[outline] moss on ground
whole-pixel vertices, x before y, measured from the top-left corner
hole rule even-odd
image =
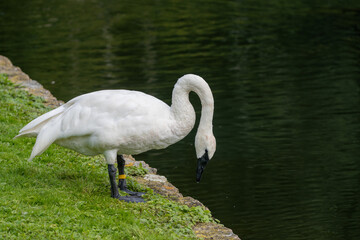
[[[31,95],[9,81],[6,76],[0,74],[0,212],[0,239],[7,239],[154,239],[196,239],[192,229],[196,222],[213,222],[210,212],[201,207],[189,207],[169,200],[138,183],[130,176],[128,180],[130,188],[147,192],[145,197],[148,202],[138,204],[126,203],[110,197],[110,190],[107,173],[107,167],[101,156],[93,157],[88,157],[58,146],[54,144],[41,155],[37,157],[31,162],[27,161],[32,149],[35,139],[29,138],[12,139],[22,127],[36,117],[51,109],[44,106],[42,98]],[[143,170],[129,169],[129,174],[137,175]]]

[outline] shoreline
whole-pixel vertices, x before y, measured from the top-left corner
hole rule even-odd
[[[174,185],[167,181],[166,177],[156,174],[157,170],[151,167],[143,161],[137,161],[131,156],[126,156],[126,164],[137,166],[141,165],[148,170],[149,174],[147,174],[143,177],[136,177],[136,181],[152,189],[157,193],[169,199],[188,206],[190,207],[199,206],[208,209],[206,206],[199,201],[189,196],[184,197]],[[14,66],[7,57],[0,55],[0,73],[6,74],[11,82],[24,87],[24,89],[33,95],[41,97],[44,99],[44,105],[55,108],[63,104],[64,102],[57,99],[46,89],[42,85],[36,81],[31,79],[27,74],[22,71],[20,67]],[[198,238],[207,239],[240,239],[232,230],[219,223],[199,223],[194,226],[193,231]]]

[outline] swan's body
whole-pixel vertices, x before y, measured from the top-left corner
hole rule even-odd
[[[170,107],[156,98],[141,92],[122,90],[103,90],[79,96],[71,100],[62,106],[46,114],[50,117],[46,119],[47,123],[39,128],[31,128],[37,132],[37,141],[30,159],[44,151],[47,147],[53,141],[59,145],[69,148],[86,155],[95,155],[102,154],[108,151],[116,150],[121,153],[126,154],[138,154],[153,149],[159,149],[164,148],[176,142],[185,136],[193,127],[195,121],[187,122],[187,131],[175,131],[178,127],[175,121],[171,115]],[[109,163],[115,163],[115,159],[107,159]],[[36,118],[33,124],[38,124]],[[45,121],[40,119],[40,124]]]
[[[199,76],[188,74],[179,79],[174,88],[171,107],[157,98],[138,91],[120,90],[106,90],[89,93],[76,97],[65,104],[35,119],[21,129],[16,137],[31,136],[38,136],[29,161],[44,151],[53,143],[69,148],[86,155],[93,155],[104,154],[108,165],[114,165],[118,154],[138,154],[153,149],[161,149],[175,143],[185,137],[193,128],[195,121],[195,112],[189,100],[189,92],[194,91],[199,95],[202,105],[202,114],[195,142],[197,157],[201,158],[206,152],[209,160],[213,155],[216,147],[215,139],[212,132],[212,123],[214,103],[211,91],[207,83]]]

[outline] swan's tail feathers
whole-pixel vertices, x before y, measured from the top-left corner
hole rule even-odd
[[[37,128],[36,130],[27,131],[21,132],[12,139],[14,139],[22,137],[36,137],[38,134]]]
[[[40,116],[29,123],[20,130],[18,136],[17,134],[14,138],[24,137],[34,137],[38,135],[40,131],[46,123],[48,123],[50,120],[59,115],[65,110],[65,106],[61,106],[51,111]]]
[[[18,135],[13,138],[26,137],[33,137],[37,136],[36,142],[34,146],[30,158],[27,160],[31,161],[33,158],[42,153],[56,140],[58,134],[57,130],[57,126],[54,126],[54,121],[50,121],[63,113],[66,108],[63,105],[51,111],[40,116],[29,123],[20,130]]]
[[[31,156],[29,157],[28,161],[32,161],[32,159],[44,152],[56,139],[56,134],[53,133],[55,132],[50,130],[52,129],[47,128],[40,132],[37,137],[36,142],[32,150]]]

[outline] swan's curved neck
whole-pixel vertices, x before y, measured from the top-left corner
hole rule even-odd
[[[190,132],[193,127],[195,123],[195,112],[192,105],[189,100],[189,93],[193,90],[199,97],[201,102],[202,108],[200,121],[198,129],[198,133],[204,131],[204,132],[211,131],[212,133],[212,124],[214,108],[214,101],[212,93],[210,88],[208,84],[200,77],[196,75],[189,74],[180,78],[177,82],[173,90],[171,110],[179,128],[179,130],[184,131],[185,136]]]

